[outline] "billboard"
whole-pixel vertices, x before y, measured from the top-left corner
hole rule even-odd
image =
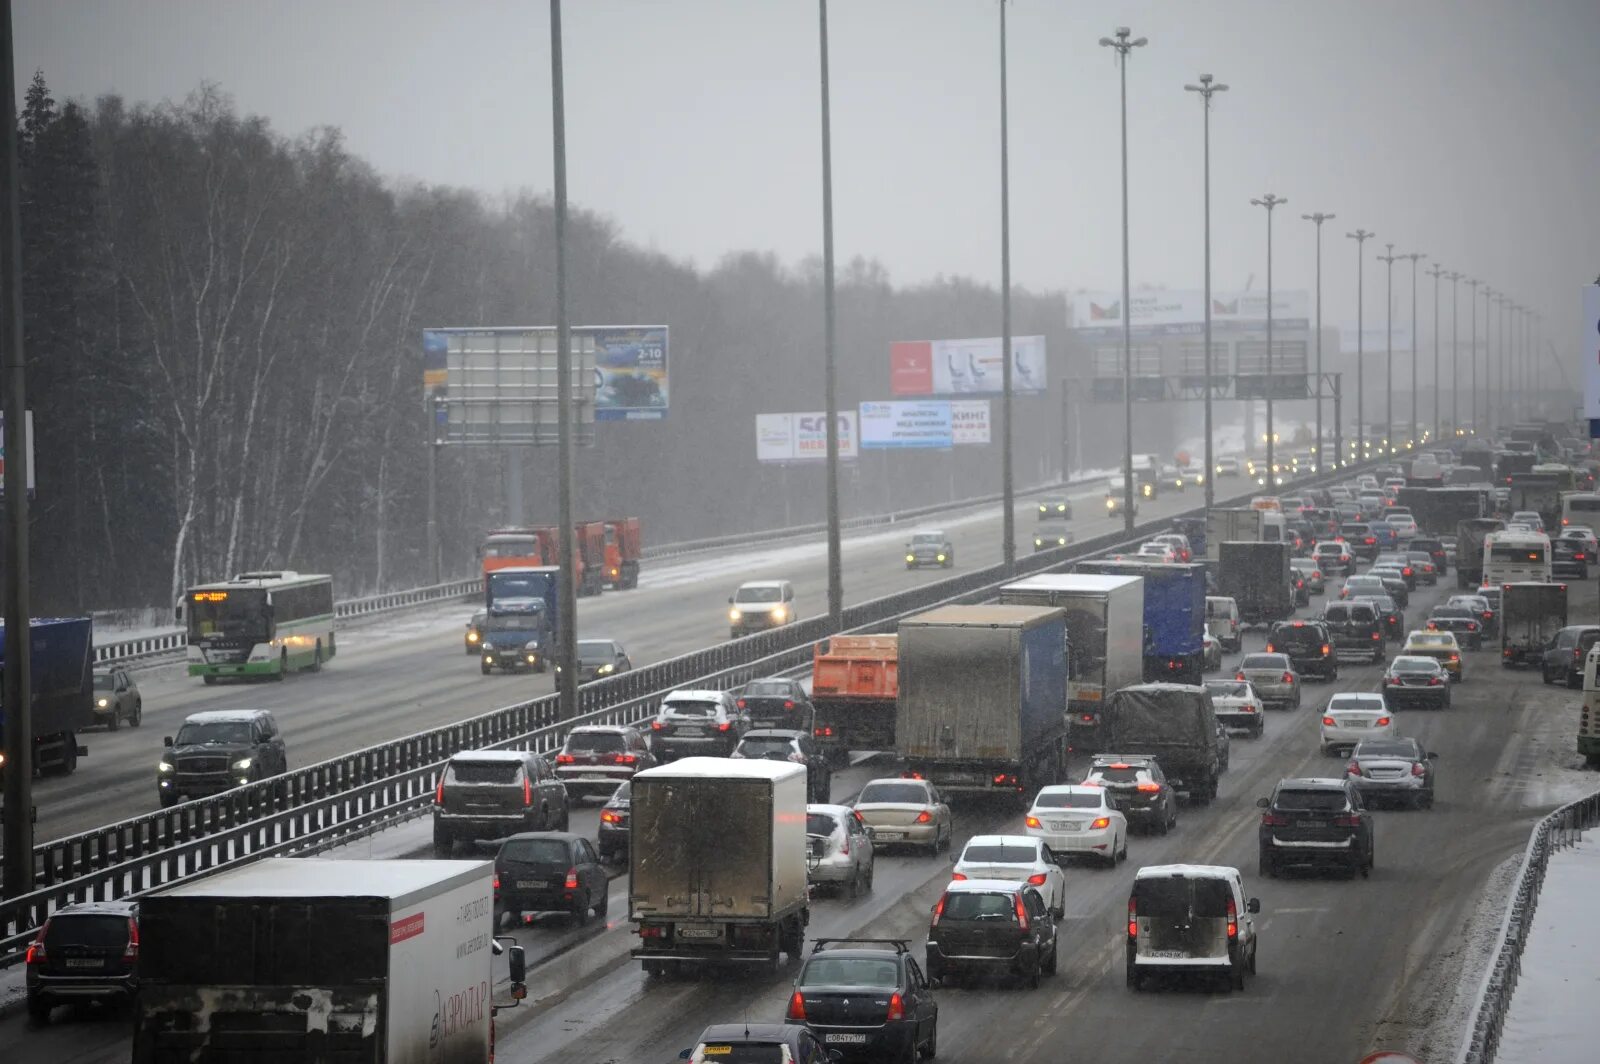
[[[826,417],[824,412],[756,414],[757,456],[759,462],[821,462],[827,460]],[[854,460],[859,456],[859,437],[857,429],[857,412],[853,411],[839,411],[836,420],[839,459]]]
[[[984,338],[925,341],[899,341],[891,344],[890,392],[897,396],[981,394],[1000,394],[1003,390],[1002,338]],[[1015,394],[1044,392],[1046,386],[1046,349],[1044,336],[1012,337],[1012,387]]]
[[[1387,353],[1392,338],[1392,350],[1399,352],[1409,352],[1412,348],[1412,334],[1410,326],[1393,325],[1392,332],[1381,324],[1376,326],[1368,324],[1361,331],[1361,350],[1367,355]],[[1341,326],[1339,330],[1340,344],[1340,354],[1358,354],[1358,330],[1354,327]]]
[[[665,418],[668,407],[668,326],[604,326],[574,328],[574,335],[582,333],[593,338],[595,353],[595,420],[600,421],[623,420],[660,420]]]
[[[952,400],[949,404],[951,408],[952,440],[955,445],[987,444],[991,442],[990,402],[986,399],[971,400]]]
[[[1132,292],[1129,299],[1131,332],[1137,336],[1203,334],[1206,304],[1203,291],[1180,290]],[[1262,330],[1265,324],[1267,312],[1266,292],[1212,292],[1211,313],[1213,334]],[[1085,292],[1072,295],[1073,329],[1096,336],[1120,335],[1123,327],[1122,299],[1119,293]],[[1271,306],[1275,326],[1288,330],[1309,328],[1309,294],[1303,290],[1274,291]]]
[[[1590,420],[1590,437],[1595,438],[1600,427],[1600,369],[1600,285],[1589,285],[1583,289],[1583,313],[1580,356],[1583,360],[1585,388],[1584,403],[1585,417]]]
[[[423,333],[425,396],[432,409],[432,440],[435,444],[552,445],[559,441],[559,404],[557,338],[555,327],[426,328]],[[574,438],[581,444],[593,443],[596,368],[594,338],[575,328],[571,340],[571,393],[573,398]]]
[[[950,402],[941,401],[891,401],[887,402],[862,402],[859,408],[860,446],[864,449],[948,449],[954,444]]]

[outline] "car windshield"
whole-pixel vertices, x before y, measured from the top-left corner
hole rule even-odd
[[[616,788],[607,804],[608,805],[627,804],[631,799],[631,781],[621,783],[622,784]]]
[[[252,728],[248,722],[226,722],[187,723],[182,726],[175,738],[175,745],[245,744],[251,742]]]
[[[1028,864],[1034,863],[1038,858],[1038,847],[1033,842],[1007,842],[979,843],[969,844],[963,852],[961,862]]]
[[[928,794],[925,786],[914,782],[875,782],[864,786],[857,804],[909,804],[924,805],[928,804]]]
[[[578,730],[569,733],[564,749],[569,752],[623,752],[626,748],[626,741],[621,733],[606,731],[584,731]]]
[[[1099,808],[1102,803],[1102,795],[1095,793],[1073,792],[1044,792],[1035,797],[1034,808]]]
[[[1344,791],[1331,789],[1299,790],[1284,789],[1279,791],[1274,802],[1277,808],[1285,810],[1330,811],[1345,809],[1346,799]]]
[[[1333,695],[1329,702],[1329,710],[1354,710],[1358,709],[1381,710],[1385,708],[1385,704],[1381,695],[1373,694],[1343,693]]]
[[[1419,760],[1419,751],[1412,740],[1386,740],[1384,741],[1369,741],[1359,744],[1353,754],[1356,758],[1367,757],[1377,757],[1400,758]]]
[[[793,697],[793,689],[789,681],[779,680],[760,680],[747,683],[743,693],[746,697],[786,698]]]
[[[581,664],[601,664],[611,662],[615,656],[614,645],[609,641],[578,641],[577,646],[577,655]]]
[[[1438,669],[1437,663],[1430,658],[1420,657],[1397,657],[1390,667],[1392,672],[1399,673],[1435,673]]]
[[[1109,782],[1118,783],[1137,782],[1146,771],[1140,766],[1123,764],[1113,764],[1109,765],[1096,765],[1090,770],[1092,775]]]
[[[1204,684],[1213,697],[1236,698],[1248,698],[1251,692],[1248,682],[1229,680],[1209,680]]]
[[[833,814],[826,813],[808,812],[807,817],[807,835],[831,835],[837,830],[838,822]]]
[[[662,713],[679,716],[698,716],[703,717],[714,716],[718,708],[718,703],[710,701],[683,699],[677,699],[663,703]]]
[[[954,921],[969,920],[1010,920],[1013,916],[1016,904],[1013,895],[1002,893],[961,892],[944,895],[941,919]]]
[[[1258,669],[1283,670],[1288,667],[1287,659],[1281,655],[1273,654],[1249,654],[1244,657],[1240,667],[1244,669]]]
[[[455,760],[450,763],[448,782],[463,784],[513,784],[517,782],[521,769],[520,763],[513,761],[485,761]]]
[[[503,613],[499,612],[490,615],[483,626],[489,633],[502,632],[526,632],[542,626],[542,611],[535,609],[522,612]]]
[[[894,988],[899,985],[898,963],[891,959],[830,957],[825,954],[809,959],[798,982],[803,986],[871,987]]]
[[[776,586],[743,586],[738,589],[735,598],[737,602],[750,603],[776,603],[781,601],[781,590]]]
[[[1135,879],[1133,895],[1137,916],[1162,919],[1221,918],[1227,916],[1227,907],[1232,895],[1229,885],[1222,879],[1179,876],[1159,876]]]
[[[532,864],[568,866],[572,860],[566,840],[543,838],[518,839],[513,838],[503,842],[499,856],[506,860]]]
[[[782,760],[797,752],[791,740],[785,738],[767,737],[747,738],[740,742],[737,748],[737,753],[744,758],[759,759]]]
[[[913,536],[912,541],[913,545],[928,546],[940,546],[943,542],[943,538],[942,534],[936,533],[920,533]]]
[[[114,689],[114,678],[109,674],[95,674],[93,680],[94,689],[100,691],[109,691]]]

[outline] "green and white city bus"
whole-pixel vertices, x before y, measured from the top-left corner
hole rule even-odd
[[[289,670],[316,670],[335,653],[334,610],[331,576],[280,571],[242,573],[228,581],[191,587],[179,607],[179,619],[186,629],[188,675],[201,676],[208,685],[220,677],[267,677],[279,680]]]

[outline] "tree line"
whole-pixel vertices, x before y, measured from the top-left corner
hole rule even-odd
[[[424,326],[552,324],[554,317],[553,212],[548,198],[531,193],[494,197],[464,189],[390,182],[349,151],[333,127],[286,137],[208,84],[182,102],[132,106],[116,96],[57,104],[42,74],[32,80],[19,121],[25,343],[39,485],[30,515],[35,613],[170,604],[185,585],[255,567],[334,572],[341,596],[422,584],[432,571],[426,556],[427,430],[422,396],[421,333]],[[669,324],[672,408],[664,422],[602,423],[574,464],[578,516],[640,515],[649,543],[779,527],[821,512],[821,471],[762,469],[755,460],[754,414],[821,407],[823,324],[820,262],[787,266],[769,254],[744,250],[705,270],[626,242],[615,222],[580,208],[569,216],[569,303],[574,324]],[[954,277],[897,289],[877,263],[856,259],[837,276],[840,406],[888,397],[888,346],[891,340],[999,334],[999,295],[992,288]],[[843,478],[846,514],[979,494],[998,487],[997,447],[934,455],[867,455]],[[479,537],[505,519],[505,454],[444,447],[436,475],[444,573],[469,573]],[[1045,472],[1059,451],[1060,397],[1018,398],[1018,476]],[[1012,302],[1016,334],[1046,333],[1054,362],[1065,352],[1065,300],[1058,294],[1018,293]],[[525,488],[533,521],[555,523],[554,448],[527,456]]]

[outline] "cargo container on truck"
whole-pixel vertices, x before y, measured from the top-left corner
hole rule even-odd
[[[1224,542],[1262,542],[1266,514],[1270,512],[1248,506],[1248,508],[1213,508],[1206,511],[1205,556],[1211,563],[1220,560],[1220,545]]]
[[[493,864],[482,861],[269,859],[159,890],[141,900],[139,916],[139,994],[134,1016],[133,1063],[257,1061],[314,1064],[429,1064],[439,1061],[485,1064],[492,1059],[495,969]],[[508,959],[514,999],[521,996],[522,947],[512,947]]]
[[[1220,560],[1218,566],[1218,593],[1235,599],[1243,625],[1265,624],[1291,617],[1296,606],[1291,565],[1292,550],[1287,543],[1268,543],[1226,542],[1220,545]]]
[[[78,733],[95,723],[93,679],[92,621],[86,618],[34,619],[29,623],[32,752],[33,768],[37,772],[67,774],[74,772],[79,758],[88,754],[77,742]],[[0,773],[4,773],[3,738],[9,717],[9,708],[0,703]],[[4,669],[4,622],[0,619],[0,670]]]
[[[640,522],[636,516],[606,520],[605,524],[605,579],[615,589],[631,589],[637,586],[642,557],[642,544]]]
[[[1108,708],[1105,736],[1107,753],[1150,755],[1156,757],[1171,786],[1202,803],[1216,798],[1218,778],[1222,768],[1221,753],[1214,708],[1209,692],[1204,687],[1156,682],[1125,688],[1113,695]]]
[[[1482,584],[1484,572],[1484,549],[1486,537],[1491,533],[1504,530],[1505,522],[1496,518],[1482,517],[1459,521],[1456,527],[1456,554],[1455,563],[1458,588],[1464,589],[1475,588]]]
[[[1198,563],[1178,564],[1125,560],[1090,560],[1077,563],[1074,569],[1080,573],[1097,573],[1103,575],[1139,576],[1144,579],[1144,679],[1199,684],[1203,673],[1206,583],[1204,567]]]
[[[999,600],[1003,604],[1054,607],[1063,610],[1066,629],[1068,685],[1068,736],[1073,749],[1089,751],[1100,750],[1101,715],[1111,694],[1122,687],[1140,683],[1143,678],[1143,643],[1144,587],[1142,577],[1083,574],[1042,574],[1002,587]]]
[[[631,782],[629,919],[635,923],[640,942],[632,952],[649,975],[661,975],[686,967],[745,962],[775,963],[782,952],[792,960],[800,958],[809,917],[806,823],[806,767],[793,762],[692,757],[636,773]]]
[[[813,651],[812,701],[815,711],[813,730],[815,740],[837,762],[850,750],[893,750],[898,678],[898,635],[891,634],[839,635],[819,641]]]
[[[1508,667],[1529,664],[1543,664],[1544,651],[1559,630],[1568,624],[1567,584],[1542,582],[1511,582],[1501,586],[1500,622],[1502,665]]]
[[[1533,511],[1538,513],[1548,534],[1558,534],[1561,514],[1561,492],[1565,489],[1570,490],[1572,483],[1571,472],[1563,467],[1566,474],[1564,478],[1552,473],[1533,472],[1513,475],[1510,481],[1507,508],[1510,512]]]
[[[1488,510],[1488,493],[1487,488],[1460,487],[1425,488],[1419,487],[1404,487],[1397,493],[1397,502],[1410,510],[1420,532],[1429,535],[1455,535],[1459,522],[1482,517]]]
[[[948,794],[1003,794],[1024,801],[1044,785],[1061,782],[1067,767],[1066,716],[1068,682],[1065,619],[1061,609],[1012,605],[963,605],[941,607],[899,622],[899,690],[895,728],[896,750],[907,770],[929,780]]]

